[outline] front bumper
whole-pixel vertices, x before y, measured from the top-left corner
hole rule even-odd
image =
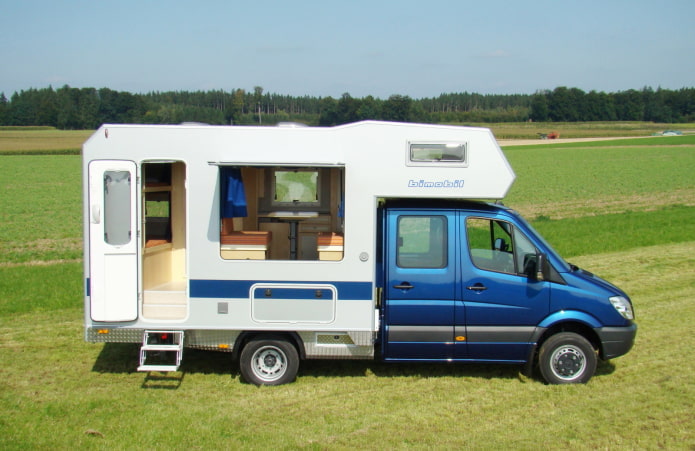
[[[601,342],[600,355],[601,359],[607,360],[621,356],[630,351],[634,344],[637,330],[637,325],[633,322],[630,326],[624,327],[604,327],[594,329],[598,336]]]

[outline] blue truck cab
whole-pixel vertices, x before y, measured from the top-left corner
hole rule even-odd
[[[585,383],[594,375],[598,359],[607,360],[626,354],[633,345],[637,328],[630,299],[623,291],[603,279],[568,263],[516,212],[499,204],[467,201],[423,200],[384,201],[380,208],[381,255],[383,272],[376,277],[383,294],[380,306],[382,358],[387,361],[414,362],[480,362],[522,364],[530,371],[536,363],[544,380],[550,384]]]

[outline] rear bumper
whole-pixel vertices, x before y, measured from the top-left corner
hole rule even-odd
[[[598,336],[601,343],[600,356],[603,360],[607,360],[621,356],[630,351],[634,344],[637,330],[637,325],[633,322],[630,326],[624,327],[604,327],[594,329]]]

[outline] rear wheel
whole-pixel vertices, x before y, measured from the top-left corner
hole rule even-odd
[[[243,349],[240,356],[240,371],[244,379],[249,383],[256,385],[279,385],[291,382],[295,379],[299,365],[299,359],[297,351],[293,344],[282,338],[264,337],[258,337],[248,342]]]
[[[552,336],[542,345],[539,354],[539,367],[544,380],[550,384],[560,384],[587,383],[595,373],[597,362],[596,352],[588,340],[578,334],[569,332],[563,332]]]

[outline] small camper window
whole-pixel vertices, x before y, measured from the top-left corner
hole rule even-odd
[[[408,150],[408,165],[416,166],[439,165],[467,166],[467,143],[455,142],[457,143],[409,143]]]
[[[275,169],[273,173],[273,197],[272,204],[277,205],[304,205],[306,206],[319,204],[319,170],[279,169]]]

